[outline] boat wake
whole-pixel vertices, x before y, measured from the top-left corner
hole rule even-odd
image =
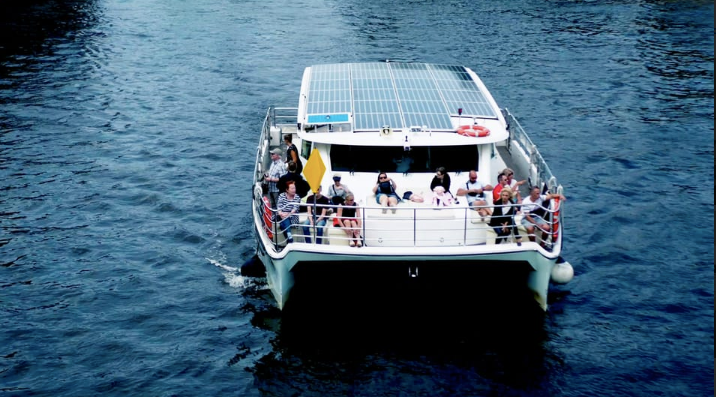
[[[209,258],[206,258],[210,263],[219,268],[223,271],[224,279],[227,284],[233,288],[245,289],[253,284],[248,277],[244,277],[241,273],[240,268],[230,266],[223,264],[217,260]]]

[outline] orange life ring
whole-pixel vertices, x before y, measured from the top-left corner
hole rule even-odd
[[[485,127],[476,125],[464,125],[457,128],[457,133],[464,136],[475,137],[487,137],[490,133],[489,129]]]
[[[268,197],[263,196],[263,215],[264,229],[267,234],[269,239],[273,239],[273,233],[272,229],[273,225],[272,220],[272,211]]]
[[[560,201],[559,196],[553,199],[552,230],[552,241],[555,245],[559,235],[559,225],[560,205]]]

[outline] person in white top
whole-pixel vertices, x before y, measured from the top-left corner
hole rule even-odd
[[[514,171],[510,168],[505,168],[502,172],[507,178],[507,183],[513,192],[515,198],[517,203],[519,203],[523,200],[519,191],[519,186],[523,185],[523,184],[527,183],[527,180],[523,180],[517,181],[514,177]]]
[[[547,234],[550,230],[550,224],[546,219],[548,212],[548,204],[545,206],[544,202],[558,197],[562,200],[567,200],[562,194],[549,194],[543,195],[539,186],[533,186],[530,190],[530,195],[522,200],[521,210],[524,216],[521,222],[528,233],[530,241],[537,241],[534,233],[537,226],[542,232],[542,241],[547,240]]]
[[[432,204],[437,207],[446,207],[454,205],[454,200],[452,196],[449,192],[446,192],[444,186],[436,185],[433,190],[434,194],[433,197]]]
[[[487,206],[484,193],[486,191],[491,191],[493,188],[490,184],[484,185],[477,180],[477,173],[474,169],[469,172],[469,179],[463,187],[458,188],[457,192],[457,196],[467,196],[468,204],[471,208],[476,208],[480,216],[484,218],[484,217],[492,214],[492,212]]]

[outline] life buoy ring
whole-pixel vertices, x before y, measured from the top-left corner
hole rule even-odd
[[[457,133],[464,136],[475,137],[487,137],[490,133],[489,129],[485,127],[476,125],[464,125],[457,128]]]
[[[263,215],[264,229],[266,232],[269,239],[273,239],[273,233],[272,226],[273,228],[272,215],[272,211],[269,199],[265,196],[262,198],[263,202]]]
[[[559,197],[555,197],[557,198],[553,198],[552,211],[552,243],[555,244],[559,236],[559,229],[560,207],[560,201]]]

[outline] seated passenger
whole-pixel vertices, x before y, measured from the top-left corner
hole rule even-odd
[[[513,199],[515,199],[517,203],[521,203],[522,199],[521,195],[519,191],[519,186],[523,185],[523,184],[527,183],[527,180],[523,180],[517,181],[514,177],[514,172],[511,168],[506,168],[501,172],[507,176],[507,186],[510,186],[513,192]]]
[[[311,229],[314,224],[314,206],[314,202],[316,205],[316,216],[315,220],[316,232],[316,243],[320,245],[322,242],[322,238],[323,229],[327,222],[329,205],[330,203],[327,197],[322,195],[322,186],[319,186],[317,192],[313,195],[309,196],[306,201],[306,206],[307,219],[302,223],[303,227],[303,233],[306,243],[311,243]]]
[[[279,227],[283,233],[288,243],[292,243],[293,241],[291,230],[291,226],[299,223],[299,216],[300,198],[296,192],[295,181],[286,181],[286,192],[281,193],[278,198],[278,203],[277,207],[280,220]]]
[[[432,204],[437,207],[448,207],[454,205],[454,199],[450,193],[445,191],[443,186],[437,185],[433,190],[434,194]]]
[[[361,219],[360,210],[356,202],[355,204],[353,193],[349,193],[346,197],[345,202],[338,207],[337,215],[336,215],[344,231],[347,235],[349,239],[349,246],[354,247],[362,247],[362,239],[360,234],[361,230]]]
[[[397,186],[395,182],[388,177],[386,173],[381,172],[378,177],[377,184],[371,189],[376,196],[376,202],[384,207],[396,207],[400,199],[396,192]],[[391,212],[395,213],[395,208],[393,208]],[[387,212],[384,208],[383,213]]]
[[[345,185],[341,183],[341,173],[334,173],[332,178],[334,182],[328,189],[328,195],[332,203],[337,205],[343,203],[347,194],[350,193],[350,189]]]
[[[450,191],[451,181],[450,177],[447,173],[445,167],[440,167],[436,169],[436,174],[433,178],[430,185],[430,189],[434,191],[436,186],[442,186],[445,192],[449,193],[452,197],[452,195]]]
[[[465,183],[465,187],[458,188],[457,193],[458,196],[466,196],[468,202],[468,206],[477,210],[479,215],[484,218],[492,213],[490,209],[486,207],[487,203],[485,199],[484,192],[494,189],[491,185],[484,185],[477,180],[477,174],[475,170],[471,170],[469,173],[469,180]]]
[[[493,197],[493,203],[499,200],[501,196],[500,193],[503,188],[507,186],[507,176],[501,173],[497,176],[497,180],[498,184],[494,188],[492,191]]]
[[[489,224],[493,229],[497,235],[495,243],[499,244],[507,238],[512,232],[516,236],[517,244],[521,246],[521,236],[520,236],[514,221],[514,216],[516,213],[516,208],[511,200],[512,194],[512,190],[508,187],[501,188],[500,197],[493,203],[494,209]]]
[[[542,232],[542,240],[547,240],[547,235],[551,228],[550,223],[546,220],[549,214],[547,201],[553,198],[559,197],[562,201],[567,199],[562,195],[554,194],[541,194],[540,186],[533,186],[530,190],[530,196],[523,198],[521,210],[524,215],[521,223],[528,232],[530,241],[536,241],[535,234],[535,227],[539,228]]]

